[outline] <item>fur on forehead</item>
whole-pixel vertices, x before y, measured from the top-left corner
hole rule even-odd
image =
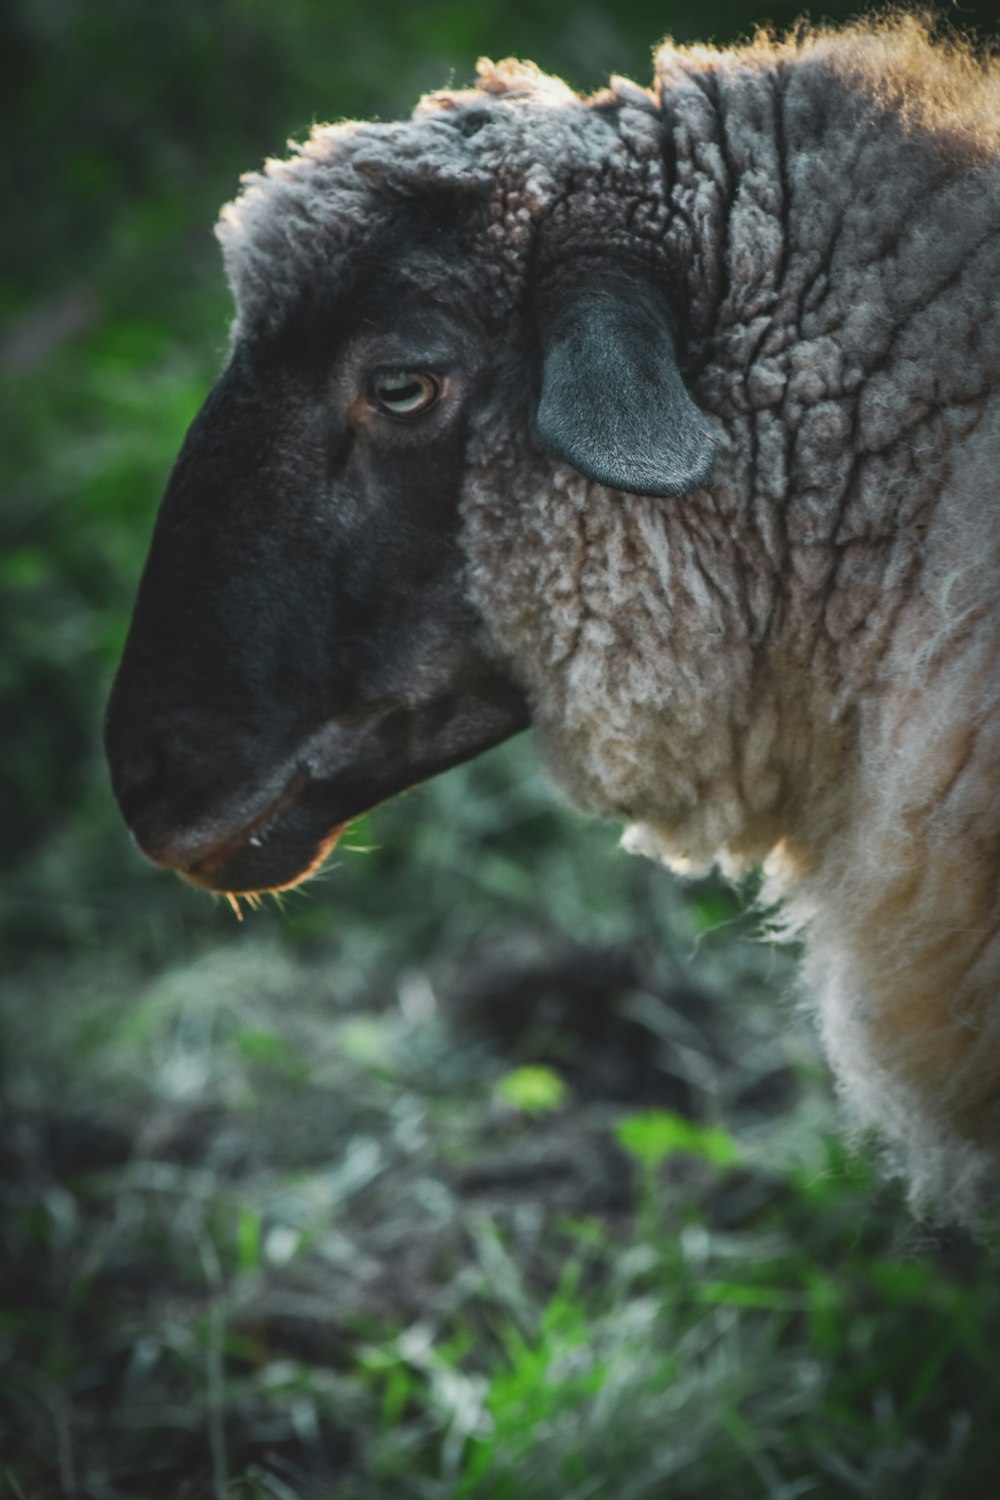
[[[803,27],[783,39],[762,30],[747,45],[729,49],[663,45],[654,52],[654,89],[613,77],[610,88],[586,100],[530,63],[480,61],[475,89],[437,91],[422,98],[409,122],[352,122],[316,127],[306,142],[244,177],[239,197],[224,208],[217,229],[238,314],[234,331],[276,328],[301,294],[325,278],[352,281],[366,246],[381,232],[406,229],[400,208],[424,198],[431,216],[443,190],[467,198],[482,232],[469,240],[469,278],[485,314],[502,318],[518,300],[541,233],[542,261],[569,253],[623,254],[661,262],[668,216],[663,147],[671,113],[679,118],[689,152],[717,150],[705,77],[785,70],[790,62],[840,74],[856,92],[897,113],[904,122],[938,133],[953,152],[983,159],[1000,143],[1000,88],[996,74],[965,42],[932,40],[929,18],[892,12],[839,30]]]
[[[555,247],[562,223],[572,218],[574,247],[580,249],[590,226],[594,245],[606,249],[619,217],[622,237],[635,254],[635,226],[628,228],[629,209],[638,199],[649,201],[650,176],[659,184],[662,164],[658,117],[650,95],[634,84],[615,78],[610,89],[588,101],[529,63],[480,61],[475,89],[437,91],[422,98],[409,121],[353,122],[319,126],[285,159],[268,159],[262,171],[244,175],[239,196],[223,208],[216,230],[237,309],[236,332],[277,328],[301,292],[318,278],[351,277],[364,248],[424,198],[430,207],[446,192],[459,201],[467,194],[470,214],[478,212],[481,234],[469,250],[485,310],[501,317],[521,294],[537,228],[544,222]]]

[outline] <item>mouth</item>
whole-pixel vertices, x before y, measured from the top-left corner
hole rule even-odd
[[[337,775],[324,773],[333,726],[326,726],[303,745],[294,757],[255,788],[226,798],[209,816],[190,826],[165,832],[133,829],[141,849],[154,862],[175,871],[190,883],[207,890],[239,896],[286,890],[297,886],[318,871],[350,822],[413,783],[407,775],[374,775],[362,769],[366,758],[359,756]]]
[[[229,829],[214,828],[193,858],[188,854],[188,863],[174,866],[187,881],[204,889],[238,895],[287,890],[305,881],[321,867],[353,817],[360,816],[363,808],[330,826],[326,816],[313,817],[302,803],[310,781],[306,767],[294,770],[283,790],[247,821]]]
[[[140,849],[155,863],[173,870],[190,883],[210,891],[242,896],[293,889],[318,871],[350,822],[408,788],[472,757],[529,726],[527,712],[519,695],[515,714],[509,701],[485,714],[480,703],[474,716],[436,711],[425,724],[419,716],[394,709],[355,725],[329,720],[305,740],[291,758],[251,789],[227,797],[209,815],[178,829],[160,807],[131,824]]]
[[[195,824],[169,830],[140,821],[132,829],[139,847],[155,863],[176,872],[191,884],[210,891],[242,895],[290,889],[316,872],[331,852],[348,823],[368,809],[362,801],[339,812],[327,807],[305,760],[272,776],[257,791],[226,799],[225,805]]]

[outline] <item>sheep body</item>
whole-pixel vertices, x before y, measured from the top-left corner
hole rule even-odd
[[[538,742],[558,784],[578,806],[631,825],[626,843],[684,868],[764,862],[790,928],[806,932],[806,977],[844,1097],[858,1123],[879,1128],[910,1183],[913,1200],[969,1216],[994,1192],[1000,1139],[1000,550],[997,493],[1000,454],[1000,78],[966,50],[933,42],[913,18],[730,50],[661,48],[651,93],[621,80],[588,102],[526,64],[482,65],[478,91],[430,95],[410,123],[324,127],[291,159],[252,177],[219,226],[243,336],[276,323],[310,277],[336,275],[339,258],[357,257],[403,195],[479,193],[489,224],[460,265],[415,256],[413,282],[432,301],[475,297],[498,325],[519,307],[540,265],[591,255],[644,263],[671,289],[691,392],[720,442],[712,483],[674,502],[623,494],[593,483],[540,451],[529,424],[493,402],[470,415],[461,540],[473,602],[529,695]]]

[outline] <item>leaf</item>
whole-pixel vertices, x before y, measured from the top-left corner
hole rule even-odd
[[[249,1207],[244,1207],[240,1212],[237,1229],[237,1251],[239,1270],[245,1274],[256,1272],[260,1266],[261,1243],[261,1235],[260,1218],[256,1211]]]
[[[520,1067],[505,1075],[498,1084],[496,1092],[504,1102],[525,1113],[541,1113],[557,1109],[564,1103],[566,1095],[566,1085],[563,1079],[550,1068],[538,1065]]]
[[[244,1056],[253,1060],[273,1060],[286,1057],[290,1049],[287,1040],[278,1034],[259,1029],[245,1028],[237,1036],[237,1045]]]
[[[717,1166],[731,1165],[737,1158],[736,1146],[729,1134],[720,1128],[700,1126],[673,1112],[654,1110],[633,1115],[619,1124],[616,1132],[619,1143],[632,1155],[649,1165],[657,1165],[678,1151],[699,1156]]]

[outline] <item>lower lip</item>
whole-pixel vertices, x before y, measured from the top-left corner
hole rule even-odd
[[[294,873],[287,877],[268,875],[266,868],[270,852],[265,838],[257,835],[227,840],[223,846],[195,864],[179,872],[188,882],[204,889],[236,895],[245,895],[288,890],[300,884],[317,872],[336,845],[347,824],[342,822],[319,839],[308,856],[293,864]],[[255,874],[254,865],[260,866],[260,874]]]
[[[200,887],[237,894],[290,889],[314,874],[335,846],[347,823],[339,820],[331,829],[306,816],[302,798],[311,781],[308,772],[299,766],[287,780],[280,793],[235,833],[228,834],[179,868],[182,876]],[[305,827],[295,828],[296,813],[305,821]]]
[[[333,849],[347,822],[341,817],[333,826],[324,827],[322,808],[309,809],[305,799],[312,781],[308,770],[299,763],[255,814],[222,825],[210,823],[160,842],[141,841],[141,847],[153,861],[180,874],[187,882],[208,890],[238,894],[289,889],[314,873]]]

